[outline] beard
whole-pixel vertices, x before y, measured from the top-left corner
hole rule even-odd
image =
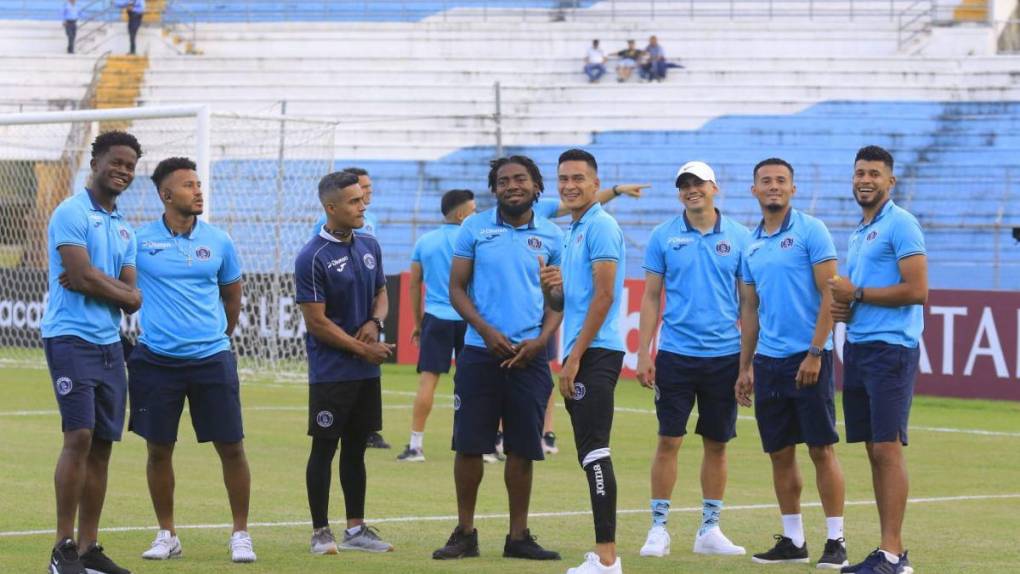
[[[768,204],[765,206],[765,210],[774,213],[780,212],[786,207],[778,204]]]
[[[499,210],[510,217],[519,217],[531,209],[535,201],[534,201],[517,204],[506,204],[501,201],[498,202]]]
[[[854,193],[854,197],[859,206],[866,208],[874,207],[884,202],[888,196],[888,192],[882,191],[876,191],[873,195],[873,199],[869,200],[862,200],[856,191]]]

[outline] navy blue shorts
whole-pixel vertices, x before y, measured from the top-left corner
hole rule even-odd
[[[903,445],[908,445],[908,421],[919,364],[919,347],[911,348],[882,342],[854,343],[847,341],[844,346],[844,361],[843,402],[847,442],[889,442],[900,440]]]
[[[367,437],[370,433],[382,430],[382,414],[381,381],[379,377],[366,379],[336,382],[317,383],[309,385],[309,407],[308,436],[333,439]]]
[[[680,437],[686,435],[686,426],[696,401],[699,413],[695,432],[703,437],[719,442],[727,442],[736,436],[737,405],[734,388],[739,372],[739,353],[720,357],[696,357],[677,354],[660,350],[656,356],[655,399],[656,412],[659,423],[659,436]]]
[[[419,344],[419,355],[417,367],[417,373],[425,372],[446,374],[450,371],[452,358],[459,355],[464,345],[464,339],[467,325],[465,321],[455,321],[440,319],[427,313],[423,315]]]
[[[755,414],[764,452],[771,453],[802,442],[812,446],[825,446],[837,443],[839,438],[836,428],[834,397],[835,393],[831,351],[823,351],[818,381],[815,385],[797,389],[796,375],[807,352],[804,352],[779,359],[756,354],[753,361]]]
[[[154,444],[171,444],[177,442],[179,424],[186,397],[192,422],[198,442],[236,443],[244,438],[236,362],[231,351],[223,351],[202,359],[181,359],[157,354],[139,342],[128,361],[131,414],[128,429]]]
[[[541,441],[545,413],[553,385],[547,357],[541,351],[527,367],[508,369],[500,367],[501,360],[495,358],[484,348],[466,345],[457,361],[457,368],[454,378],[454,426],[452,448],[459,454],[478,455],[494,452],[497,431],[501,419],[503,424],[503,443],[505,451],[530,460],[544,460]]]
[[[559,358],[559,346],[560,330],[558,327],[549,338],[545,349],[546,355],[549,361],[555,360]]]
[[[91,429],[95,438],[107,441],[120,441],[123,431],[127,393],[127,380],[121,343],[98,345],[75,336],[60,336],[44,339],[44,350],[62,420],[62,430],[66,432],[83,429]]]
[[[620,376],[624,357],[624,352],[598,348],[589,348],[582,356],[575,382],[574,396],[564,403],[570,417],[573,429],[578,460],[582,467],[595,460],[608,457],[615,402],[615,389]]]

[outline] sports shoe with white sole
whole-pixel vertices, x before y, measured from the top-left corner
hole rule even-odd
[[[229,543],[232,562],[237,563],[252,563],[256,561],[256,555],[253,549],[252,540],[247,531],[236,531],[231,536]]]
[[[774,547],[766,552],[756,554],[751,558],[754,563],[764,564],[793,563],[809,563],[809,556],[806,542],[800,547],[795,546],[791,538],[780,535],[774,535],[774,539],[777,541]]]
[[[711,528],[703,534],[697,536],[693,548],[693,553],[712,555],[742,555],[746,554],[745,548],[734,544],[724,535],[719,527],[717,526]]]
[[[494,464],[502,462],[505,460],[505,456],[497,452],[489,453],[481,455],[484,463],[490,464]]]
[[[817,569],[821,569],[840,570],[844,567],[849,565],[845,544],[845,540],[842,537],[838,539],[827,539],[823,553],[816,566]]]
[[[81,554],[81,563],[86,574],[131,574],[130,570],[119,566],[111,559],[106,555],[103,548],[98,542],[93,542],[87,551]]]
[[[315,529],[311,538],[310,549],[311,553],[317,555],[333,555],[337,554],[338,550],[335,538],[329,526],[324,528]]]
[[[594,552],[590,552],[585,555],[585,559],[583,563],[577,567],[567,569],[567,574],[622,574],[622,563],[620,558],[618,557],[613,565],[609,566],[603,565],[598,555]]]
[[[402,462],[423,462],[426,460],[424,454],[423,449],[419,448],[413,448],[408,444],[403,452],[396,457],[397,461]]]
[[[649,557],[662,557],[670,554],[670,548],[671,538],[668,532],[664,526],[653,526],[649,531],[645,543],[640,550],[640,556]]]
[[[350,550],[377,553],[381,553],[393,551],[393,545],[382,540],[378,535],[378,531],[373,527],[362,524],[360,530],[354,534],[350,534],[345,531],[343,542],[338,545],[338,549],[346,551]]]
[[[542,448],[544,454],[558,454],[559,449],[556,445],[556,434],[551,431],[544,433],[542,440]]]
[[[182,546],[178,537],[174,535],[168,530],[159,530],[149,549],[142,554],[142,558],[148,560],[159,560],[176,559],[182,557]]]

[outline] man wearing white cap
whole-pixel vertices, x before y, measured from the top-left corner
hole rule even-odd
[[[713,170],[704,162],[694,161],[684,164],[677,173],[676,184],[684,212],[653,229],[645,255],[646,284],[640,314],[640,342],[637,371],[640,384],[655,391],[655,404],[659,427],[659,439],[651,470],[651,498],[652,526],[640,554],[644,556],[664,556],[670,553],[670,537],[666,528],[672,491],[677,478],[677,456],[693,406],[697,403],[699,415],[695,430],[703,440],[701,475],[704,514],[692,549],[698,554],[745,555],[745,548],[733,544],[720,530],[719,520],[727,478],[726,443],[735,436],[737,412],[734,384],[739,373],[740,342],[738,281],[741,274],[741,257],[750,240],[750,230],[716,210],[713,200],[719,191]],[[664,285],[666,293],[658,351],[654,363],[649,350],[660,318],[660,298]]]

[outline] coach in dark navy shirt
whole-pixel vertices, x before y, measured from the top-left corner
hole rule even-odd
[[[314,438],[306,473],[308,497],[313,520],[312,553],[332,554],[337,552],[336,541],[327,524],[331,465],[337,446],[341,446],[340,479],[346,505],[347,527],[340,548],[385,553],[393,548],[364,525],[364,506],[366,487],[364,457],[367,435],[382,428],[380,364],[392,354],[393,347],[379,341],[388,304],[380,248],[374,237],[354,233],[365,221],[365,195],[355,175],[343,171],[326,175],[319,183],[319,197],[326,214],[326,221],[319,233],[304,246],[295,263],[296,300],[300,304],[307,328],[306,344],[309,366],[309,435]]]

